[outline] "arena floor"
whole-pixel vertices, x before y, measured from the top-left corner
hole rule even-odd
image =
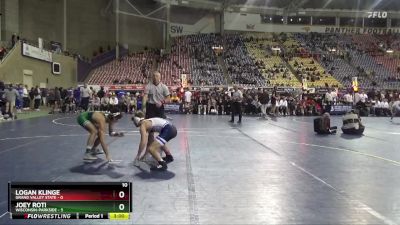
[[[92,164],[84,163],[82,159],[87,136],[84,130],[75,124],[75,117],[67,117],[59,115],[0,124],[0,224],[33,224],[32,221],[10,220],[7,212],[7,181],[133,181],[133,211],[131,220],[118,222],[118,224],[400,224],[400,117],[391,122],[386,118],[363,118],[366,129],[364,137],[354,137],[341,134],[318,136],[313,133],[311,117],[289,117],[265,120],[244,117],[242,125],[228,123],[229,117],[219,116],[179,115],[171,116],[178,129],[178,136],[169,143],[175,158],[167,172],[150,172],[134,167],[132,162],[137,150],[140,135],[127,116],[116,126],[127,133],[123,138],[107,138],[113,157],[117,162],[109,166],[102,159]],[[34,222],[35,224],[117,224],[107,220],[56,221],[51,220]],[[340,126],[341,117],[332,117],[332,124]]]

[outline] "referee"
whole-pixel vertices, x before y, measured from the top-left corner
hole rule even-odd
[[[170,93],[167,86],[161,82],[161,73],[157,71],[153,73],[153,77],[152,82],[149,82],[145,89],[143,99],[143,103],[142,107],[144,110],[146,120],[147,119],[157,117],[161,118],[166,119],[166,116],[164,112],[164,104],[170,102]],[[161,148],[167,156],[162,159],[168,163],[173,161],[173,158],[167,145],[163,145]]]
[[[162,118],[166,118],[164,111],[164,103],[169,102],[170,102],[170,93],[167,86],[165,84],[161,83],[161,75],[160,73],[156,71],[153,75],[152,83],[149,83],[145,88],[145,90],[143,100],[143,107],[146,119],[156,117]]]
[[[241,106],[243,98],[243,94],[242,93],[238,88],[237,86],[234,86],[234,90],[236,90],[232,93],[232,97],[233,109],[231,115],[231,120],[228,122],[234,122],[234,115],[238,113],[239,114],[239,118],[238,123],[241,123],[242,115],[242,111]]]

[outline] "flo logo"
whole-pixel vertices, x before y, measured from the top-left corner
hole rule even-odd
[[[370,18],[387,18],[387,12],[384,12],[374,11],[372,12],[368,12],[367,15],[368,13],[367,17]]]

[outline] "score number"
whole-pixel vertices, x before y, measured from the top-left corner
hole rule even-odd
[[[125,191],[122,190],[118,192],[118,196],[120,199],[124,199],[126,195]],[[125,209],[125,204],[122,203],[118,205],[118,209],[121,211],[124,211]],[[122,183],[122,187],[124,188],[128,188],[129,186],[129,184],[127,183]]]

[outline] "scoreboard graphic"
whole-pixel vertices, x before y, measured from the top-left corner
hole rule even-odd
[[[46,183],[40,182],[10,182],[8,191],[9,205],[8,211],[9,211],[12,219],[100,219],[123,220],[128,220],[132,211],[132,184],[129,182],[59,182],[56,183],[52,182]]]

